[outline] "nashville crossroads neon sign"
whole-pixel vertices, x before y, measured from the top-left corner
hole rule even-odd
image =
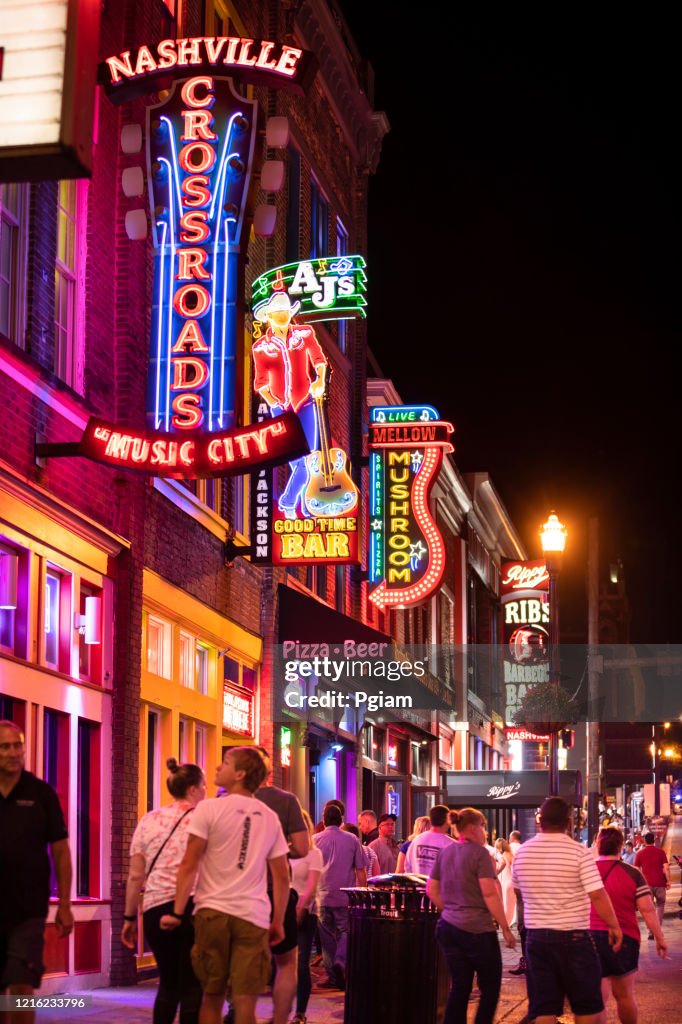
[[[286,88],[301,94],[310,83],[316,68],[316,61],[311,53],[292,46],[267,40],[255,40],[251,38],[219,36],[200,36],[178,39],[164,39],[154,46],[143,45],[108,57],[100,64],[99,78],[111,100],[116,103],[125,102],[143,93],[162,89],[169,78],[185,78],[202,74],[228,75],[233,74],[242,80],[274,88]]]
[[[423,602],[438,588],[445,570],[445,546],[429,507],[429,493],[440,469],[444,453],[454,451],[448,436],[455,430],[451,423],[441,421],[432,406],[417,407],[372,407],[370,418],[370,531],[369,580],[374,586],[368,597],[380,608],[391,607],[404,608]]]

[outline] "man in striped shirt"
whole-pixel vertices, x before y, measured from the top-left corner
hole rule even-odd
[[[514,857],[512,868],[512,882],[522,903],[527,936],[526,948],[529,1007],[528,1016],[538,1024],[552,1024],[563,1013],[564,997],[568,998],[577,1024],[599,1024],[603,1008],[600,962],[590,931],[590,904],[607,924],[611,946],[617,952],[622,942],[622,933],[591,851],[574,841],[567,833],[571,818],[570,806],[560,797],[550,797],[543,803],[540,813],[540,833],[522,845]]]

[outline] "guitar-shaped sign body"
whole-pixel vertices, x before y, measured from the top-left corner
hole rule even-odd
[[[358,490],[348,471],[346,454],[341,448],[331,447],[324,400],[320,398],[315,400],[320,450],[312,451],[306,458],[308,477],[303,501],[305,508],[309,515],[316,518],[325,517],[338,517],[348,515],[358,504]]]

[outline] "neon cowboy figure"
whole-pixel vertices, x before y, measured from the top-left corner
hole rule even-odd
[[[287,291],[275,291],[269,300],[254,311],[257,321],[268,324],[265,333],[253,346],[254,370],[254,387],[267,403],[274,415],[291,409],[298,414],[311,451],[318,447],[317,422],[314,401],[324,399],[328,361],[311,326],[291,324],[300,307],[299,301],[292,305]],[[291,473],[285,489],[278,501],[279,508],[289,518],[296,518],[297,504],[301,501],[301,515],[308,516],[302,499],[308,476],[305,456],[290,463]],[[311,379],[310,368],[315,370],[315,378]]]

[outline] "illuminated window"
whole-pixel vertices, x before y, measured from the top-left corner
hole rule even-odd
[[[337,216],[336,225],[336,252],[339,256],[348,254],[348,233],[341,220]],[[337,324],[337,341],[340,351],[347,352],[347,320],[339,320]]]
[[[43,779],[55,789],[66,821],[68,822],[69,812],[70,715],[46,707],[43,712]],[[55,871],[51,861],[51,872],[50,891],[52,896],[57,896],[57,884]]]
[[[0,184],[0,334],[17,345],[24,347],[26,264],[26,247],[28,216],[29,186],[15,183]]]
[[[184,718],[180,716],[178,728],[178,760],[181,765],[189,762],[188,750],[190,727],[190,722]]]
[[[186,485],[191,492],[205,505],[218,515],[223,517],[223,490],[224,484],[222,479],[218,478],[212,478],[210,479],[200,479],[192,481],[188,481]]]
[[[205,695],[208,694],[208,660],[209,652],[207,648],[200,644],[196,644],[195,655],[195,670],[196,688],[198,692]]]
[[[147,670],[151,673],[169,679],[171,678],[171,629],[169,623],[155,616],[149,615],[147,625]]]
[[[57,250],[55,266],[55,307],[54,311],[55,333],[55,373],[67,384],[78,391],[82,389],[81,347],[79,341],[82,330],[79,314],[79,275],[82,269],[84,254],[82,250],[84,240],[86,184],[70,180],[65,180],[58,183],[57,225]]]
[[[69,623],[69,578],[48,567],[45,579],[44,604],[44,663],[50,668],[60,671],[69,671],[70,646]]]
[[[20,597],[20,589],[18,585],[19,562],[18,552],[14,549],[0,544],[0,650],[11,654],[15,654],[15,632],[18,611],[17,607]]]
[[[157,768],[159,764],[160,726],[160,712],[148,708],[147,715],[147,756],[146,775],[147,791],[146,810],[150,811],[159,806],[160,799],[159,784],[159,773]]]
[[[180,632],[179,637],[179,663],[180,683],[184,686],[192,688],[194,684],[194,668],[193,664],[194,642],[194,638],[185,633]]]
[[[79,675],[81,679],[85,679],[95,683],[101,683],[101,658],[102,644],[86,644],[84,633],[79,633]],[[97,596],[101,598],[101,590],[81,582],[80,589],[80,599],[79,612],[84,617],[86,610],[86,598]]]
[[[288,193],[286,223],[286,262],[293,262],[298,261],[300,254],[300,223],[301,201],[301,157],[299,151],[294,146],[289,146],[287,164],[287,189]]]
[[[205,773],[206,769],[207,747],[207,729],[205,726],[195,725],[195,762]]]
[[[329,219],[329,204],[318,183],[315,179],[311,177],[311,207],[310,240],[310,258],[322,258],[329,255],[328,249]]]
[[[100,852],[99,845],[101,812],[100,801],[100,725],[80,718],[78,724],[78,793],[76,859],[76,875],[77,897],[100,897],[100,881],[99,868]]]

